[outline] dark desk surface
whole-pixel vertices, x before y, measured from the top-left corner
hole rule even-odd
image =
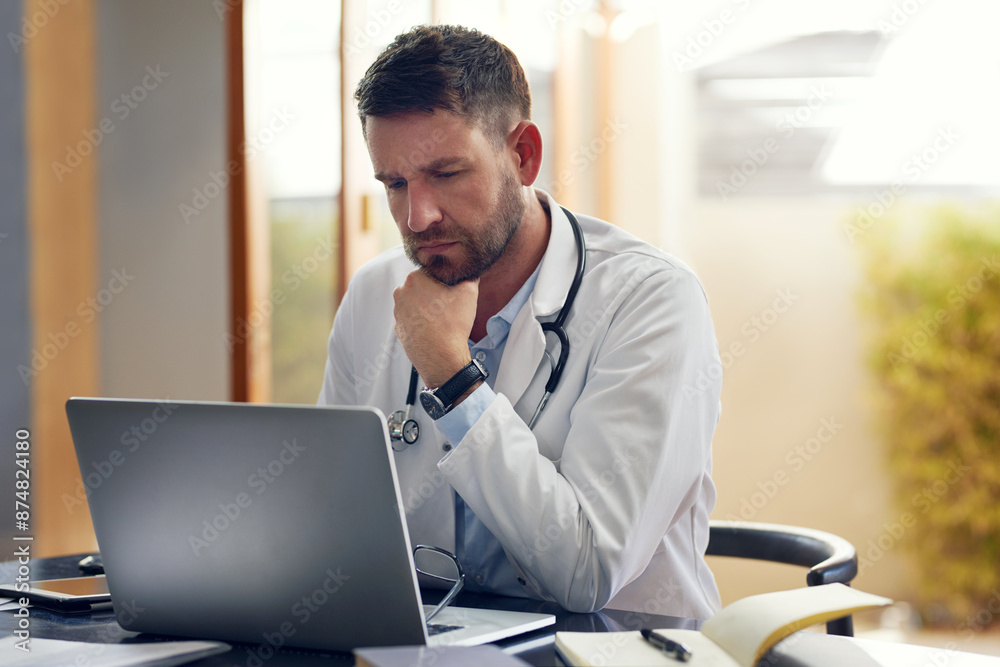
[[[608,610],[587,614],[569,613],[554,603],[487,595],[463,593],[455,600],[457,606],[551,613],[557,617],[554,626],[499,642],[498,645],[536,667],[557,665],[553,643],[555,631],[576,631],[597,632],[637,630],[642,627],[679,628],[698,629],[700,621],[674,617],[616,610]],[[116,622],[111,610],[73,615],[64,615],[34,608],[31,615],[31,637],[109,643],[156,641],[162,638],[125,631]],[[289,667],[353,665],[353,657],[349,654],[283,649],[263,661],[256,652],[259,646],[228,642],[233,648],[230,652],[191,663],[192,667]],[[39,580],[80,576],[77,565],[82,555],[32,560],[32,579]],[[0,612],[0,636],[11,635],[15,629],[16,617],[9,612]],[[0,583],[13,583],[16,573],[16,563],[0,563]],[[428,591],[425,602],[435,603],[440,592]]]

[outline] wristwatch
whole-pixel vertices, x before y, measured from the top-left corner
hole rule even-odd
[[[450,411],[455,401],[475,383],[486,379],[489,375],[487,370],[478,360],[473,359],[469,364],[439,387],[434,389],[423,388],[420,394],[420,401],[428,415],[434,420],[438,420]]]

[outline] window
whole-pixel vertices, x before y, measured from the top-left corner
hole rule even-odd
[[[262,303],[253,303],[249,323],[261,322],[254,332],[270,342],[271,402],[314,403],[321,385],[326,354],[325,343],[332,323],[339,289],[337,282],[339,249],[338,198],[341,190],[340,165],[340,3],[326,0],[261,0],[246,4],[246,107],[250,198],[267,218],[265,228],[270,239],[270,289]]]

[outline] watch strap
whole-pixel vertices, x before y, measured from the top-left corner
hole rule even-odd
[[[446,410],[450,409],[453,403],[474,384],[479,381],[488,378],[489,374],[486,368],[477,360],[473,360],[433,392],[444,406]]]

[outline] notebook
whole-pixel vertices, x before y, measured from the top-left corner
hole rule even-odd
[[[553,615],[448,607],[432,620],[439,634],[427,627],[416,574],[385,418],[377,409],[362,407],[293,406],[90,398],[71,398],[65,406],[117,620],[126,630],[179,636],[340,651],[363,647],[402,645],[472,645],[494,641],[554,624]]]

